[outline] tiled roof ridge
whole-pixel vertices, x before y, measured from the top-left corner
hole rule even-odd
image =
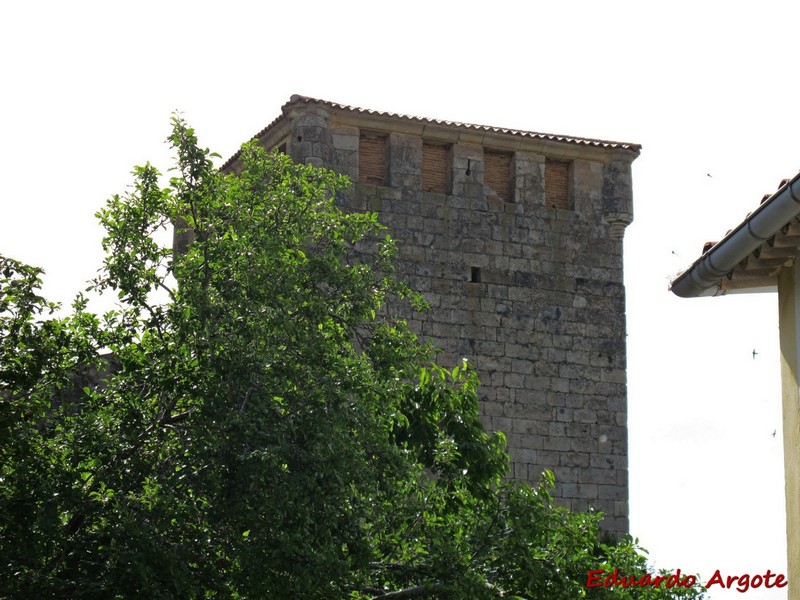
[[[429,124],[441,125],[463,129],[479,130],[549,140],[610,148],[617,148],[639,152],[642,145],[624,142],[531,131],[521,130],[469,123],[437,119],[362,108],[295,94],[290,99],[281,109],[285,110],[294,104],[301,102],[305,104],[317,104],[345,111],[399,119]]]
[[[260,139],[265,135],[287,114],[291,107],[300,104],[315,104],[337,110],[360,114],[364,114],[434,125],[438,125],[460,129],[510,135],[572,144],[630,151],[639,154],[642,145],[631,143],[607,140],[520,130],[484,125],[451,121],[401,114],[385,111],[380,111],[347,105],[302,95],[294,94],[281,108],[281,115],[277,117],[251,138]],[[238,157],[241,151],[238,151],[225,162],[222,168],[228,168]]]

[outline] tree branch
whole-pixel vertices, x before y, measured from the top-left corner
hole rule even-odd
[[[440,582],[420,585],[409,588],[394,591],[374,596],[372,600],[399,600],[409,598],[419,598],[434,595],[445,588],[444,584]]]

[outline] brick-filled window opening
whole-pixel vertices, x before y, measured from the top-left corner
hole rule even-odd
[[[545,162],[545,202],[548,207],[552,207],[571,210],[573,209],[571,189],[571,162],[547,158]]]
[[[498,199],[508,202],[513,202],[513,178],[512,173],[513,155],[509,153],[490,151],[484,151],[484,185],[492,190],[496,194]]]
[[[434,144],[423,142],[422,151],[422,187],[423,191],[447,193],[448,189],[450,164],[450,145]]]
[[[386,155],[387,137],[375,134],[361,134],[359,141],[359,154],[358,158],[359,170],[358,178],[359,182],[375,185],[384,185],[386,174]]]

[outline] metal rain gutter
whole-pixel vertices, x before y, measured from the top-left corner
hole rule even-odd
[[[785,225],[800,214],[800,172],[795,177],[784,185],[772,196],[765,201],[741,223],[708,251],[701,256],[685,271],[672,282],[670,288],[677,296],[687,298],[718,295],[721,288],[721,279],[730,272],[745,258],[774,235]]]

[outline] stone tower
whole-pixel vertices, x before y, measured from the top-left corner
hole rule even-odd
[[[412,328],[444,350],[441,364],[453,366],[464,356],[475,366],[481,379],[481,410],[486,427],[507,434],[513,477],[537,482],[543,469],[553,469],[558,484],[554,494],[560,503],[579,511],[591,508],[605,512],[604,529],[617,535],[628,531],[628,505],[625,298],[622,254],[624,229],[632,220],[631,164],[641,151],[639,145],[495,128],[370,111],[306,97],[292,96],[279,117],[255,136],[266,148],[280,148],[296,161],[326,167],[348,175],[355,185],[345,202],[350,209],[375,211],[398,244],[398,271],[432,306],[427,315],[409,315]],[[235,168],[236,154],[223,168]]]

